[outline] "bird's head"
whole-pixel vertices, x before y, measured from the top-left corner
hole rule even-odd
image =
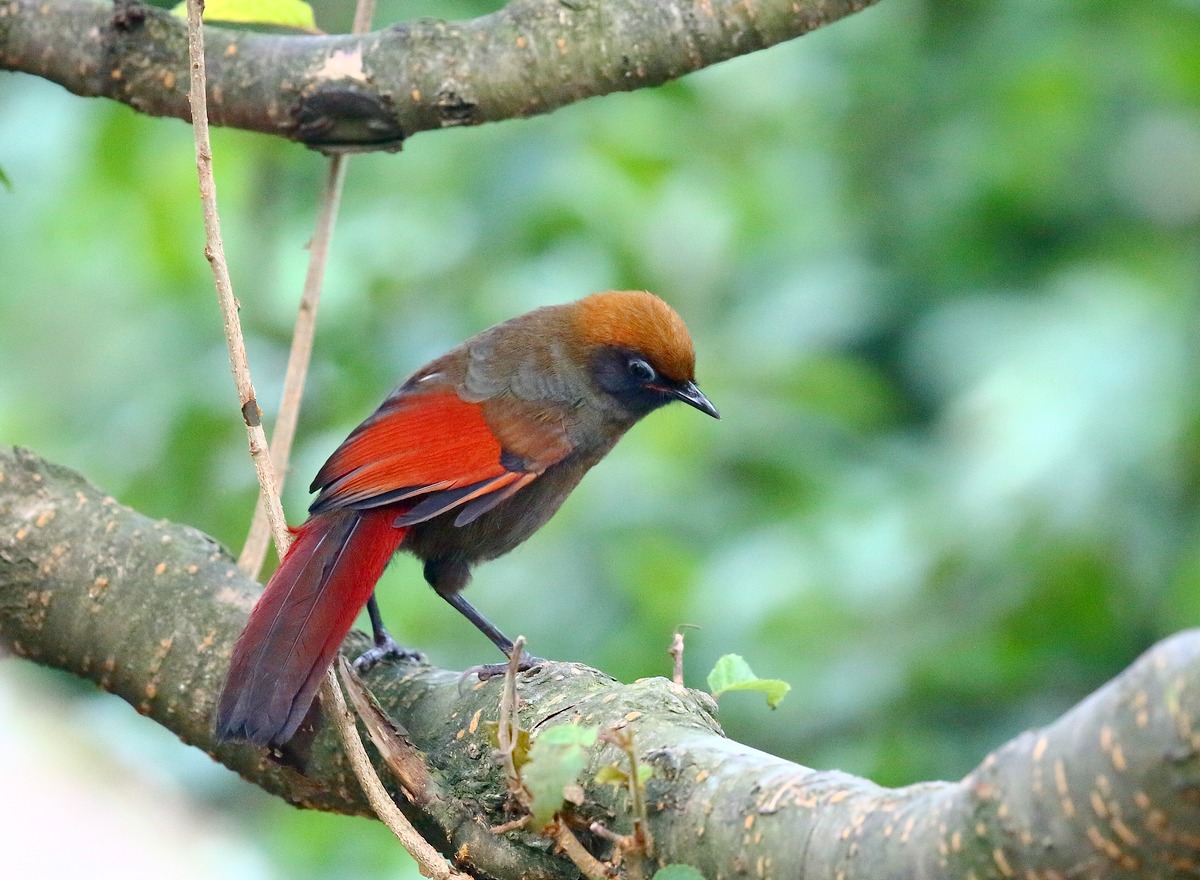
[[[579,336],[588,350],[592,374],[599,388],[613,398],[620,407],[636,418],[675,400],[680,400],[715,418],[720,418],[718,411],[695,384],[695,358],[692,340],[686,326],[676,312],[661,299],[645,291],[610,291],[591,295],[576,303],[575,317]]]

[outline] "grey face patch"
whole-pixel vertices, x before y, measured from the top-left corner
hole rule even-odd
[[[484,334],[469,345],[467,350],[468,358],[466,372],[460,390],[460,396],[468,402],[480,402],[494,397],[505,390],[508,383],[504,380],[491,375],[487,365],[493,358],[495,347],[494,338],[489,334]]]
[[[531,352],[523,359],[509,384],[509,388],[513,395],[523,400],[561,402],[570,399],[579,381],[579,369],[567,356],[560,341],[554,340],[540,350]]]

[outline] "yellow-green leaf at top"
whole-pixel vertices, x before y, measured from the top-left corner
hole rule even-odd
[[[206,0],[203,18],[208,24],[213,22],[269,26],[318,33],[312,7],[302,0]],[[171,10],[172,14],[186,19],[186,2],[181,2]]]
[[[746,690],[764,693],[770,708],[775,709],[790,689],[790,685],[781,680],[757,678],[744,658],[736,654],[728,654],[720,657],[708,677],[709,690],[716,699],[726,692]]]

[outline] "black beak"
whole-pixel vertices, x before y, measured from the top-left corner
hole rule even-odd
[[[717,409],[692,381],[686,381],[671,389],[671,394],[678,399],[709,415],[714,418],[719,420],[720,416]]]

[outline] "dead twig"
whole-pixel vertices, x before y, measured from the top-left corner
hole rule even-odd
[[[515,752],[518,746],[520,729],[517,713],[516,678],[526,642],[524,635],[519,635],[514,642],[504,678],[500,706],[497,732],[498,754],[504,766],[508,790],[520,806],[529,809],[529,794],[522,781],[515,762]]]
[[[285,480],[313,347],[317,314],[332,233],[337,218],[349,156],[339,153],[332,155],[319,202],[317,222],[310,246],[309,259],[287,364],[281,401],[270,445],[271,458],[274,463],[280,492]],[[238,561],[239,568],[251,578],[258,578],[265,560],[272,528],[267,515],[268,502],[266,492],[260,492],[249,532]],[[375,0],[358,0],[352,32],[360,35],[369,31],[375,7]]]
[[[317,225],[310,245],[310,256],[287,364],[281,401],[270,446],[271,456],[279,474],[280,492],[284,483],[296,431],[301,403],[311,357],[318,308],[332,230],[336,220],[346,168],[346,157],[340,154],[331,158],[319,205]],[[248,535],[238,560],[238,567],[250,577],[257,578],[265,561],[270,535],[265,493],[260,493]]]
[[[377,815],[390,828],[417,863],[422,875],[440,880],[470,880],[470,878],[454,870],[440,853],[424,840],[392,800],[375,771],[355,727],[354,715],[350,711],[331,668],[323,694],[328,693],[327,709],[338,721],[340,727],[348,726],[356,735],[345,738],[346,752],[352,767]],[[348,662],[340,655],[337,662],[342,669],[343,679],[347,676]]]
[[[199,182],[206,232],[205,254],[211,265],[223,317],[233,373],[250,439],[250,451],[255,464],[271,530],[280,558],[286,551],[289,540],[271,460],[251,379],[236,300],[233,294],[221,238],[212,170],[211,144],[208,127],[202,16],[203,0],[187,0],[191,80],[188,99],[191,103]],[[368,759],[352,717],[347,710],[332,666],[322,687],[322,701],[331,712],[356,775],[375,811],[429,875],[439,878],[461,878],[436,851],[418,835],[389,797]]]
[[[215,184],[213,176],[211,144],[208,125],[203,31],[201,23],[203,0],[190,0],[187,4],[191,79],[189,95],[193,125],[199,185],[206,236],[205,255],[210,264],[223,317],[232,370],[249,439],[249,447],[263,494],[267,498],[266,513],[280,556],[284,553],[290,540],[279,498],[279,494],[250,373],[238,312],[238,304],[234,296],[224,253],[217,209]]]
[[[590,853],[567,826],[561,818],[556,823],[555,836],[556,844],[578,869],[591,880],[605,880],[615,875],[615,871]]]
[[[684,686],[683,668],[684,637],[681,631],[677,630],[674,632],[671,646],[667,651],[673,658],[674,663],[672,681],[679,686]]]

